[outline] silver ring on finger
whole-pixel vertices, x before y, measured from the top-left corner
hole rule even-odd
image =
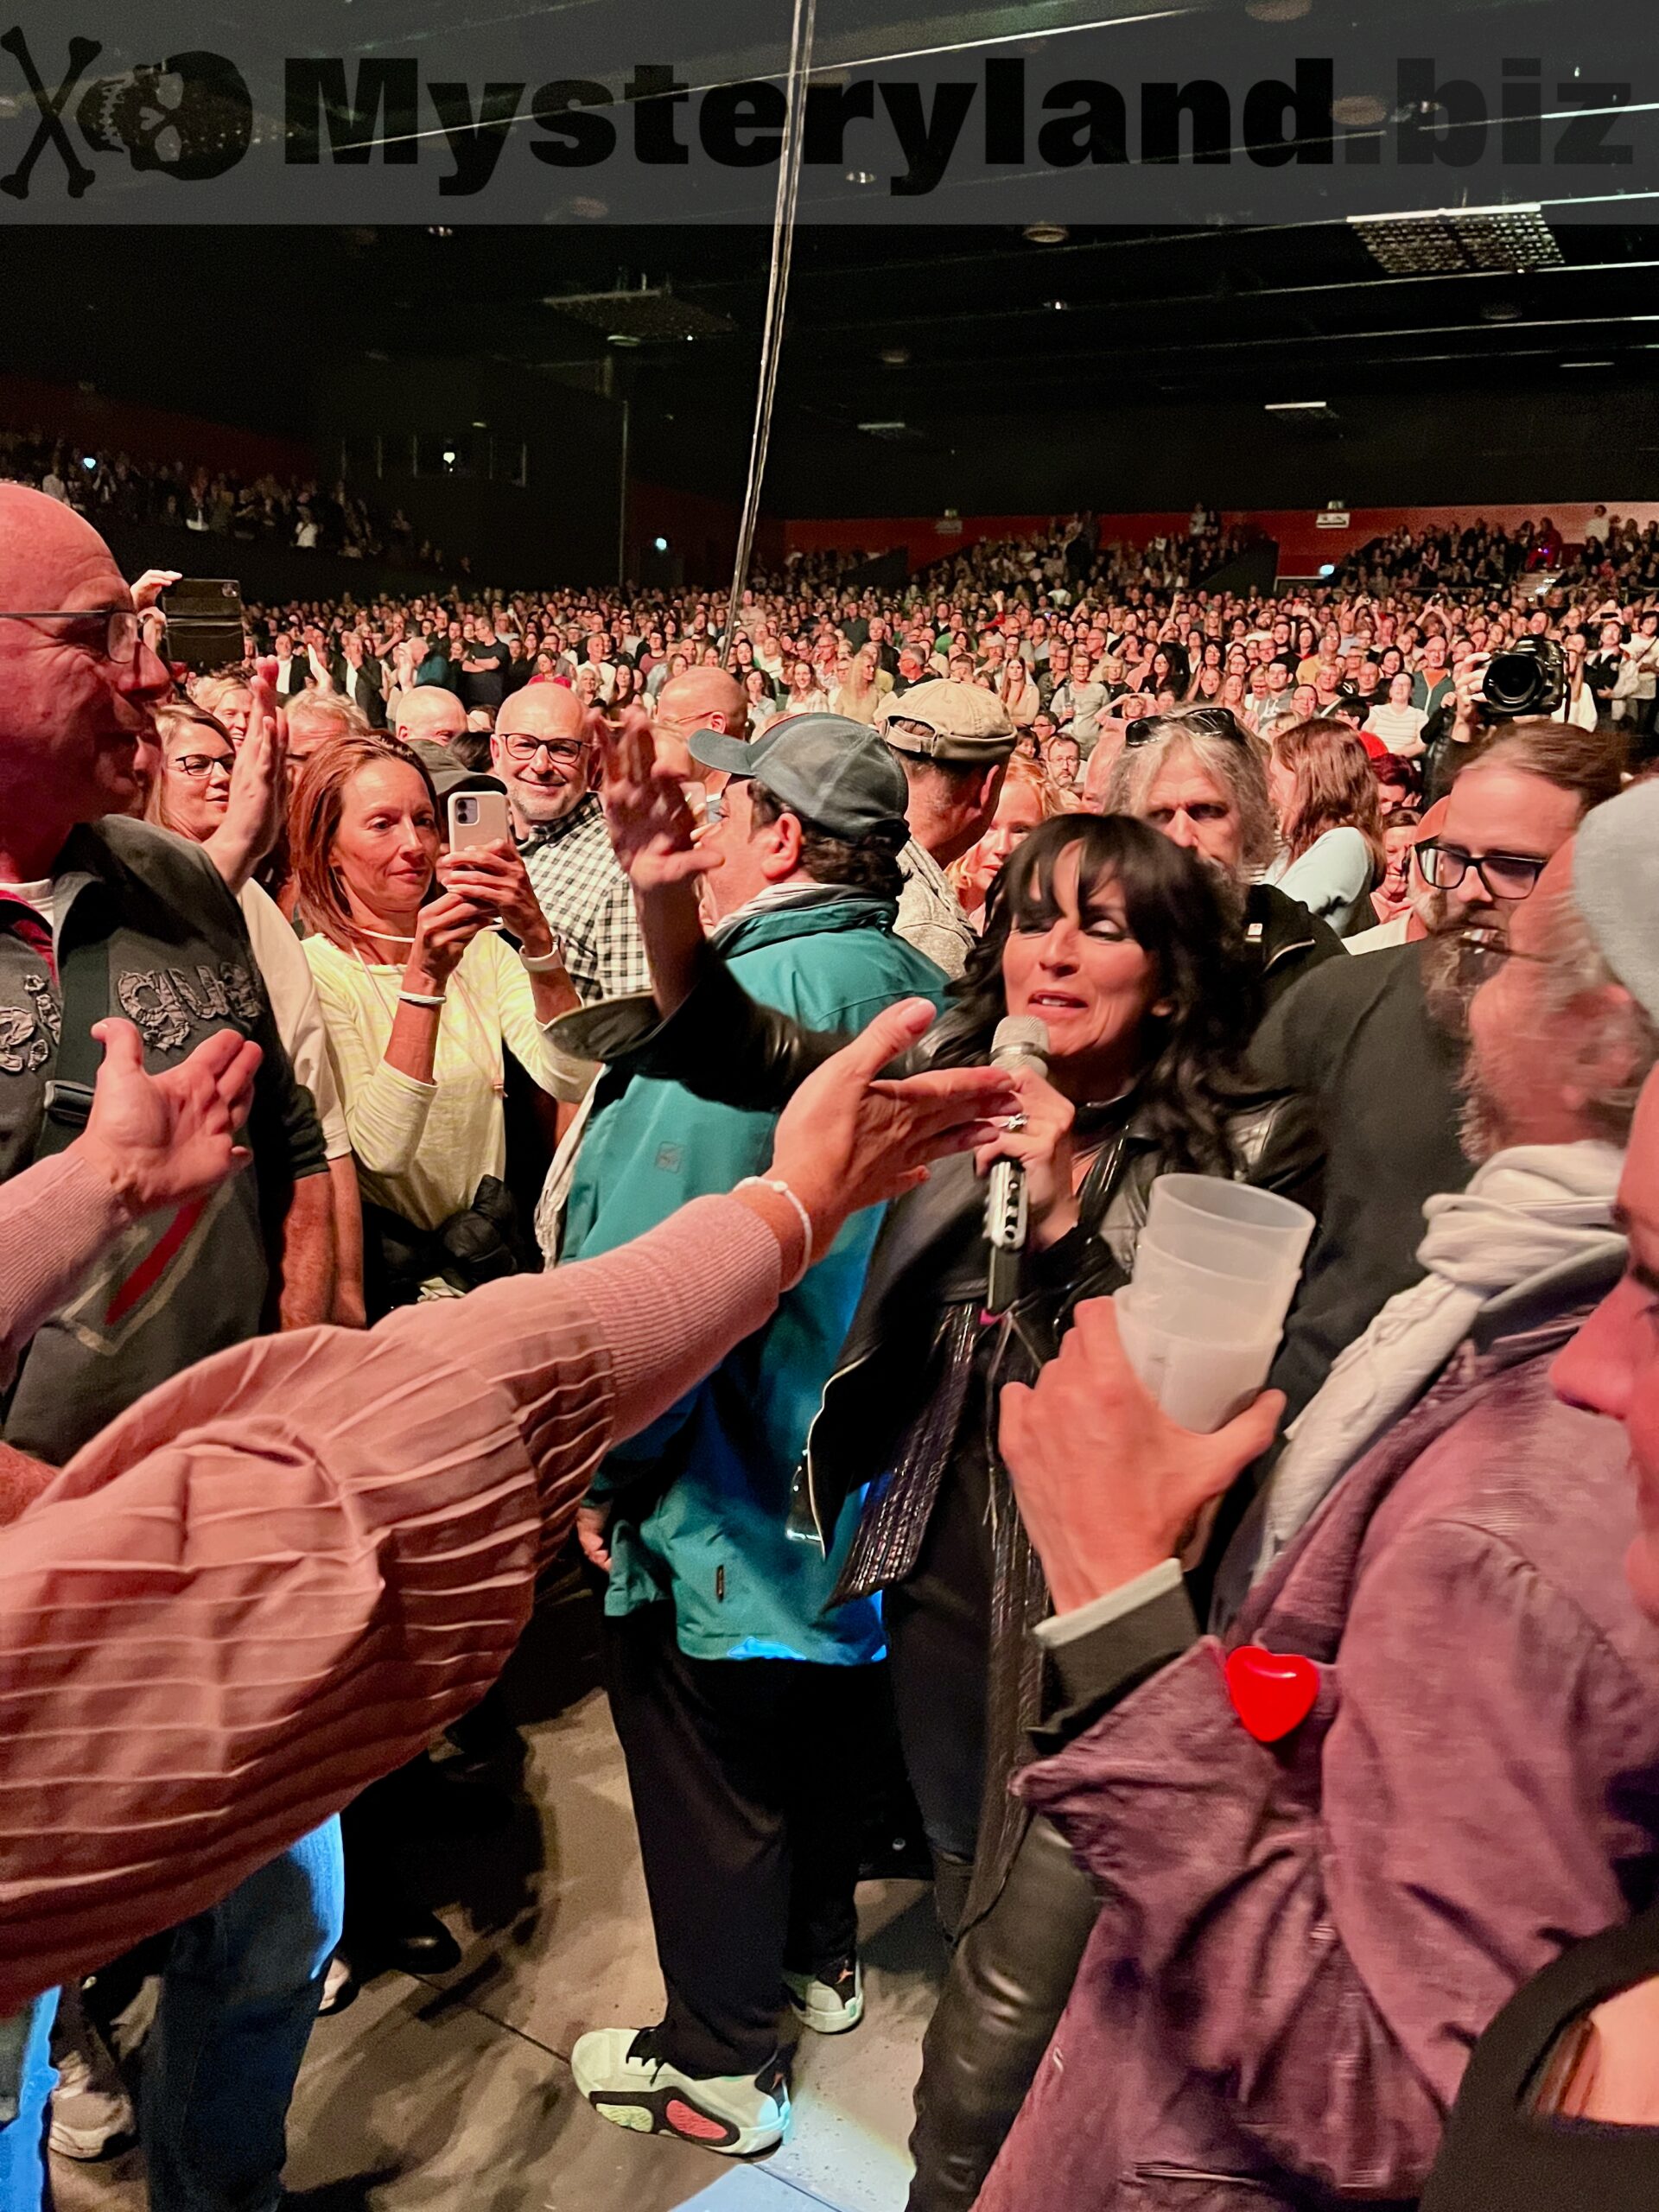
[[[1024,1130],[1028,1125],[1029,1116],[1025,1111],[1019,1111],[1007,1117],[1003,1125],[1006,1131],[1012,1133]]]

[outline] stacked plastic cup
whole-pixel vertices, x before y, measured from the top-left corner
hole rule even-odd
[[[1275,1194],[1221,1179],[1182,1174],[1160,1177],[1152,1185],[1147,1222],[1139,1239],[1132,1281],[1114,1300],[1125,1351],[1141,1380],[1165,1412],[1186,1428],[1206,1433],[1220,1427],[1254,1397],[1267,1379],[1315,1219],[1306,1209]]]

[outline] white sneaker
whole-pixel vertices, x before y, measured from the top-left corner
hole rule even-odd
[[[858,2026],[865,2012],[861,1966],[855,1956],[822,1975],[801,1975],[785,1971],[784,1977],[792,2009],[803,2024],[819,2033],[829,2035],[845,2033]]]
[[[776,2058],[757,2075],[693,2076],[657,2056],[654,2029],[623,2029],[590,2031],[577,2041],[570,2060],[577,2087],[601,2116],[613,2124],[642,2133],[669,2134],[722,2155],[747,2157],[770,2149],[782,2140],[790,2128],[791,2111],[785,2067]]]
[[[54,2037],[52,2056],[60,2078],[51,2101],[49,2139],[51,2150],[72,2160],[92,2162],[110,2156],[137,2135],[137,2121],[133,2104],[100,2038],[79,2014],[78,2005]]]

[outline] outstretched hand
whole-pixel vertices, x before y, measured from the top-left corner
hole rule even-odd
[[[813,1249],[822,1255],[853,1212],[895,1198],[926,1179],[929,1160],[976,1147],[997,1134],[997,1117],[1012,1112],[1015,1101],[1005,1071],[988,1067],[943,1070],[905,1079],[883,1078],[880,1071],[920,1039],[937,1017],[930,1001],[914,998],[900,1002],[876,1017],[859,1036],[812,1073],[791,1099],[776,1128],[772,1173],[789,1184],[813,1220]]]
[[[674,769],[658,760],[650,720],[642,709],[629,708],[613,729],[597,711],[588,717],[588,734],[601,764],[600,794],[615,855],[637,894],[643,896],[692,881],[723,865],[719,854],[697,848],[696,820]]]
[[[999,1450],[1011,1478],[1024,1525],[1041,1561],[1058,1612],[1075,1611],[1177,1554],[1198,1516],[1272,1442],[1285,1402],[1281,1393],[1267,1390],[1221,1430],[1203,1435],[1183,1428],[1161,1411],[1138,1379],[1122,1345],[1113,1300],[1103,1298],[1081,1302],[1057,1357],[1043,1368],[1034,1385],[1010,1383],[1001,1393]]]
[[[110,1018],[95,1025],[92,1033],[105,1048],[86,1125],[71,1148],[108,1180],[129,1213],[135,1217],[201,1198],[250,1161],[252,1154],[235,1140],[250,1111],[261,1047],[230,1029],[207,1037],[184,1061],[154,1076],[145,1071],[139,1034],[130,1022]]]

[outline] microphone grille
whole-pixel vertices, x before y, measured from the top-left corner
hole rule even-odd
[[[1007,1057],[1029,1057],[1046,1060],[1051,1045],[1046,1025],[1037,1016],[1005,1016],[997,1025],[993,1039],[992,1058],[994,1063]]]

